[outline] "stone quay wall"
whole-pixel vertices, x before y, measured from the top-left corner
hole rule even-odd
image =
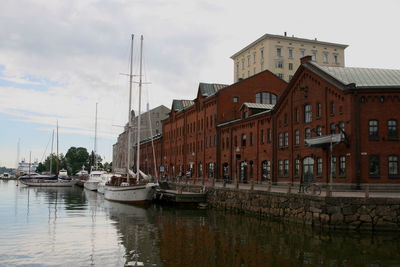
[[[366,230],[385,230],[396,231],[400,230],[400,198],[391,198],[325,197],[294,193],[283,193],[253,190],[215,187],[201,187],[197,185],[190,185],[186,184],[183,189],[185,191],[198,192],[202,190],[206,193],[208,204],[214,208],[253,214],[262,217],[279,218],[284,220],[302,224],[333,229]]]

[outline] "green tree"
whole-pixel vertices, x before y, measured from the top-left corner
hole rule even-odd
[[[89,153],[88,153],[86,148],[80,147],[70,147],[65,156],[66,163],[67,169],[69,174],[74,174],[80,170],[81,170],[82,166],[84,166],[88,167],[89,159]]]

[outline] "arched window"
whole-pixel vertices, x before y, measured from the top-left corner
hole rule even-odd
[[[256,103],[267,104],[273,104],[275,105],[277,101],[277,96],[275,94],[268,92],[260,92],[255,95],[255,101]]]

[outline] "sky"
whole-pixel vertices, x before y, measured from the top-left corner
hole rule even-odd
[[[398,33],[400,1],[394,0],[370,1],[355,1],[283,0],[279,1],[257,0],[238,1],[232,0],[53,0],[1,0],[0,15],[0,166],[15,167],[19,159],[42,161],[50,153],[52,131],[59,125],[59,152],[65,154],[70,147],[84,147],[91,151],[94,147],[96,102],[98,106],[97,122],[98,126],[97,152],[107,162],[112,161],[112,147],[128,118],[129,80],[125,74],[129,72],[130,36],[135,34],[134,53],[134,74],[139,74],[139,36],[144,35],[144,40],[143,103],[149,103],[151,109],[162,104],[170,108],[173,99],[195,99],[199,82],[233,84],[233,63],[230,56],[266,33],[292,36],[350,45],[345,51],[345,66],[400,69],[400,37]],[[138,90],[135,82],[133,93],[133,110],[138,108]]]

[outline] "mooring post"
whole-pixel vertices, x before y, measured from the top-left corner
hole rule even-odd
[[[365,189],[365,198],[369,198],[369,184],[366,184]]]
[[[223,186],[225,189],[226,185],[226,180],[224,178],[223,182]]]
[[[254,181],[251,181],[251,186],[250,190],[254,190]]]
[[[288,188],[287,193],[289,193],[290,195],[292,188],[291,183],[288,183]]]
[[[271,191],[271,187],[272,185],[271,181],[268,182],[267,191],[270,192]]]

